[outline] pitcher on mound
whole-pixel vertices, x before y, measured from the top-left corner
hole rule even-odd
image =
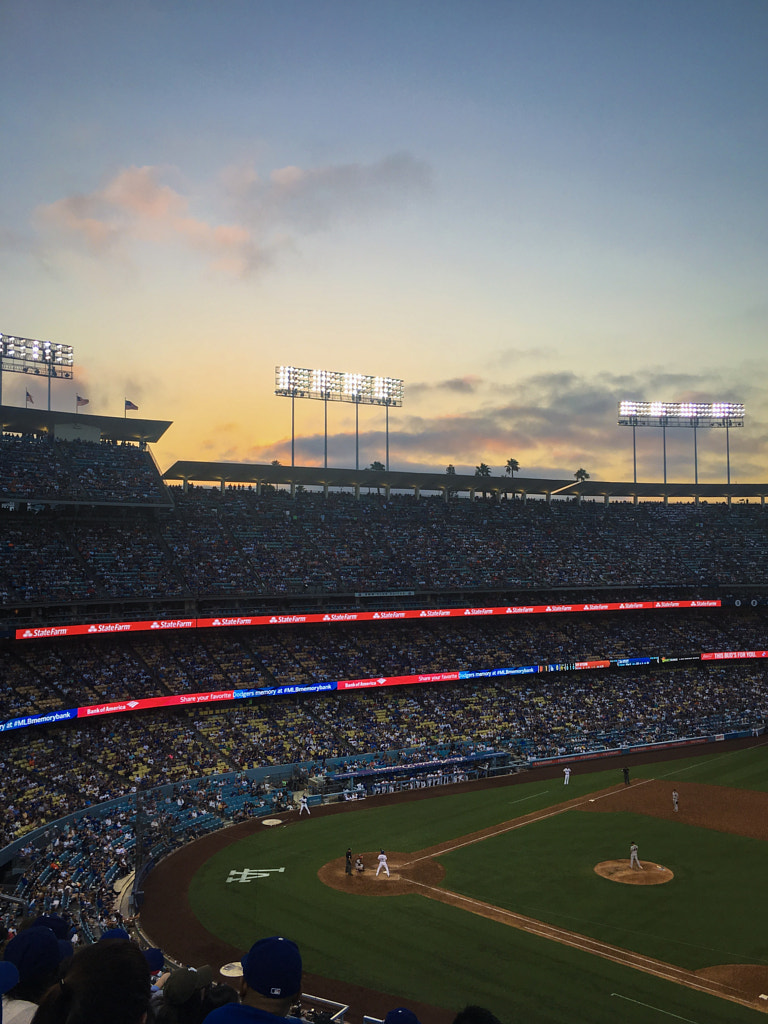
[[[638,859],[638,844],[632,841],[630,848],[630,867],[634,870],[644,870]]]

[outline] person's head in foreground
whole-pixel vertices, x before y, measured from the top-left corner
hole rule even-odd
[[[128,940],[111,938],[85,947],[72,957],[60,982],[53,985],[43,997],[33,1020],[37,1024],[145,1024],[150,1001],[151,984],[149,966],[138,945]]]
[[[284,1018],[300,994],[302,977],[302,961],[298,947],[289,939],[275,936],[260,940],[254,944],[241,961],[242,973],[239,990],[240,1004],[229,1004],[214,1010],[206,1019],[212,1024],[226,1024],[228,1020],[236,1021],[243,1018],[242,1007],[247,1006]]]
[[[384,1024],[420,1024],[416,1015],[410,1010],[401,1006],[388,1012],[385,1018]]]
[[[34,1004],[39,1003],[41,997],[54,982],[58,980],[58,972],[63,959],[73,951],[70,945],[66,952],[64,946],[48,926],[33,926],[20,931],[5,947],[4,960],[14,965],[18,972],[18,983],[9,994],[10,998]]]
[[[452,1024],[500,1024],[498,1018],[489,1010],[483,1007],[476,1005],[467,1005],[463,1010],[458,1013]]]

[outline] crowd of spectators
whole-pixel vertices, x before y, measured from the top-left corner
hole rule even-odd
[[[502,669],[637,657],[697,658],[703,652],[748,650],[761,647],[765,624],[765,610],[732,609],[628,612],[516,616],[449,620],[381,622],[352,625],[276,626],[253,629],[153,631],[135,635],[107,635],[6,642],[0,646],[0,704],[5,719],[112,701],[247,688],[261,689],[440,672],[487,672]],[[312,744],[310,733],[300,735],[303,743]]]
[[[733,610],[572,615],[209,631],[0,643],[0,704],[3,720],[102,703],[224,690],[308,686],[335,681],[463,671],[487,676],[452,682],[249,699],[121,714],[0,732],[0,849],[28,836],[14,896],[33,914],[64,914],[79,941],[90,942],[121,923],[115,885],[140,857],[156,855],[222,824],[293,807],[292,767],[319,789],[336,786],[347,798],[463,780],[472,756],[505,757],[521,764],[543,758],[762,727],[768,714],[765,673],[758,662],[699,662],[703,651],[741,651],[764,647],[764,611]],[[447,592],[508,587],[720,587],[760,582],[768,564],[768,519],[760,506],[586,504],[368,496],[258,493],[249,488],[173,490],[173,505],[148,452],[124,446],[4,438],[0,453],[0,499],[6,503],[0,553],[0,603],[9,618],[15,608],[104,600],[253,597],[348,594],[392,590]],[[492,676],[493,670],[653,657],[650,666]],[[53,500],[82,503],[74,509],[50,507]],[[255,776],[274,768],[273,783]]]
[[[85,502],[108,503],[125,502],[143,504],[169,505],[169,496],[150,453],[139,446],[125,443],[56,440],[48,437],[4,434],[0,442],[0,500],[19,502]]]
[[[399,751],[467,750],[476,745],[528,759],[636,742],[652,742],[762,724],[767,712],[764,671],[759,661],[705,662],[680,660],[648,667],[513,675],[450,682],[241,700],[78,719],[62,724],[12,730],[0,734],[0,765],[7,781],[0,799],[0,847],[39,825],[82,808],[157,785],[213,774],[301,763],[318,765],[337,758],[384,757]],[[106,638],[90,643],[28,645],[6,656],[2,697],[24,714],[34,707],[35,692],[61,693],[60,705],[130,696],[124,690],[155,697],[175,687],[203,691],[210,686],[214,657],[201,640],[199,649],[188,641],[178,671],[161,676],[156,665],[174,666],[173,652],[182,638],[157,637],[154,666],[126,641]],[[635,624],[635,653],[663,640],[670,658],[684,658],[700,649],[707,615],[691,616],[690,639],[680,623],[671,629],[642,615]],[[549,633],[544,623],[526,625],[527,642],[543,651],[554,638],[559,660],[627,655],[625,644],[580,650],[577,624],[558,619]],[[500,657],[513,666],[522,656],[503,631],[484,624],[471,637],[471,665],[498,666]],[[725,650],[755,637],[759,615],[733,616],[708,630]],[[430,630],[431,643],[419,646],[420,667],[430,667],[445,642],[458,659],[461,645],[453,648],[450,630]],[[377,639],[380,664],[392,649],[399,668],[410,644],[398,641],[396,626],[384,626]],[[235,645],[244,658],[255,653],[239,637]],[[599,623],[591,623],[584,644],[597,634]],[[308,668],[296,657],[297,674]],[[216,636],[214,652],[227,638]],[[285,634],[285,647],[290,650],[291,634]],[[368,656],[375,657],[372,637]]]
[[[760,505],[653,504],[504,501],[426,498],[336,495],[301,494],[292,500],[281,491],[261,494],[249,489],[220,490],[193,488],[187,493],[172,488],[173,507],[134,507],[124,498],[61,509],[46,507],[35,515],[4,510],[11,531],[0,545],[0,600],[5,607],[98,598],[192,599],[271,598],[397,590],[450,592],[461,589],[739,586],[762,581],[768,568],[768,518]],[[104,448],[108,451],[151,458],[133,448]],[[165,487],[151,461],[157,489]]]

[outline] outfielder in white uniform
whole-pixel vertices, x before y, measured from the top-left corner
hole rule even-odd
[[[387,877],[389,877],[390,873],[387,860],[387,856],[382,848],[378,857],[378,864],[376,872],[377,877],[383,869],[386,873]]]
[[[305,794],[300,797],[299,817],[305,810],[309,817],[311,813],[309,809],[308,804],[307,796]]]
[[[568,785],[570,779],[571,771],[570,767],[566,767],[563,769],[564,777],[564,785]]]
[[[644,870],[638,859],[638,845],[633,842],[630,847],[630,867],[634,870]]]

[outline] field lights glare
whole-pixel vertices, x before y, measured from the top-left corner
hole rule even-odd
[[[402,379],[319,369],[311,369],[288,366],[276,366],[275,371],[275,396],[321,400],[325,402],[325,444],[324,463],[327,467],[327,402],[334,401],[353,403],[358,407],[362,405],[373,405],[384,406],[386,410],[386,468],[389,469],[389,408],[403,406],[404,383]],[[359,437],[358,410],[356,410],[355,436],[356,440],[356,468],[359,468]],[[291,465],[294,465],[294,416],[292,411]]]
[[[344,401],[359,404],[382,405],[397,407],[402,405],[405,383],[400,379],[381,376],[370,376],[357,373],[302,368],[290,366],[277,366],[275,372],[275,394],[284,397],[297,397],[329,401]]]
[[[667,484],[666,427],[692,428],[694,441],[694,480],[698,485],[698,461],[697,428],[724,428],[726,435],[726,452],[727,480],[730,485],[730,448],[729,433],[730,427],[744,427],[745,408],[743,403],[723,402],[708,403],[692,402],[652,402],[621,400],[618,407],[618,425],[632,427],[633,438],[634,479],[637,483],[637,460],[635,434],[635,427],[658,427],[662,428],[663,449],[664,483]]]
[[[655,420],[666,418],[669,425],[675,425],[670,421],[681,419],[743,419],[745,412],[744,404],[727,402],[706,403],[690,402],[685,403],[663,402],[647,402],[624,400],[619,403],[619,422],[630,418],[645,419],[651,418]]]
[[[69,345],[42,340],[24,338],[9,334],[0,333],[0,404],[2,404],[2,372],[28,373],[47,378],[48,384],[48,409],[51,409],[51,379],[73,379],[74,349]]]

